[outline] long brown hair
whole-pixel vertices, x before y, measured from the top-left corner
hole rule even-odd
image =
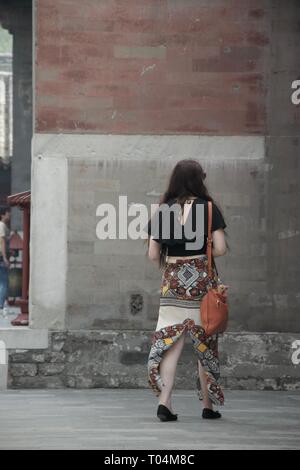
[[[180,204],[183,211],[185,201],[191,197],[198,197],[204,200],[212,202],[217,205],[209,193],[204,181],[206,177],[206,174],[201,165],[197,160],[191,159],[184,159],[177,162],[169,178],[167,189],[162,195],[159,200],[159,205],[160,205],[174,199]],[[159,265],[161,267],[165,266],[167,246],[163,244],[161,245]],[[146,241],[149,248],[150,237]],[[218,205],[218,208],[222,214],[221,210]]]

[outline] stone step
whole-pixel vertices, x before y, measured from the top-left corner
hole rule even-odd
[[[2,390],[6,390],[7,386],[8,366],[8,353],[7,351],[5,342],[0,340],[0,391]]]

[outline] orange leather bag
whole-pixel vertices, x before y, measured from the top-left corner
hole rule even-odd
[[[226,330],[228,322],[228,312],[227,295],[219,291],[217,287],[211,287],[203,298],[200,304],[200,316],[202,325],[205,331],[208,336],[219,333],[222,333]],[[212,202],[208,200],[208,231],[207,246],[208,268],[208,275],[210,279],[213,279],[212,261],[212,235],[211,231],[212,223]]]

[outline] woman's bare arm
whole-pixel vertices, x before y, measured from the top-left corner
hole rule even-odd
[[[156,242],[151,236],[150,239],[148,252],[148,256],[151,260],[155,262],[159,262],[160,256],[160,250],[161,248],[160,243]]]
[[[214,257],[221,256],[225,255],[227,251],[226,241],[225,238],[225,234],[223,229],[219,229],[212,232],[213,249],[212,252]]]

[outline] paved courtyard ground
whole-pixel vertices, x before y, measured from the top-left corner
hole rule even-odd
[[[65,390],[8,390],[0,393],[0,449],[150,449],[293,449],[300,449],[300,392],[286,392],[226,391],[226,406],[219,408],[223,415],[220,420],[211,422],[202,420],[200,403],[194,391],[174,390],[173,410],[179,414],[179,421],[163,423],[156,418],[156,398],[151,390],[105,389],[81,390],[63,389]]]

